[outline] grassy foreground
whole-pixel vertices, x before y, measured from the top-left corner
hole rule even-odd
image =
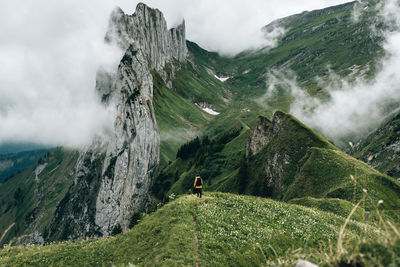
[[[191,195],[182,196],[166,205],[154,213],[146,217],[130,231],[113,237],[55,244],[45,246],[5,247],[0,251],[0,266],[99,266],[113,264],[120,267],[130,264],[145,266],[161,265],[172,266],[193,266],[198,262],[200,266],[256,266],[272,264],[294,264],[297,259],[304,258],[319,264],[328,264],[331,259],[342,259],[346,253],[346,245],[361,239],[370,244],[379,238],[376,228],[356,221],[348,220],[344,233],[341,237],[346,242],[341,242],[340,257],[336,251],[338,238],[341,227],[345,224],[346,218],[327,212],[257,197],[220,193],[208,193],[200,200]],[[389,259],[393,262],[397,257],[389,253]]]

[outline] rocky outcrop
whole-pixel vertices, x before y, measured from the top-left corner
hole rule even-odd
[[[111,15],[109,28],[105,37],[106,41],[117,45],[125,52],[115,73],[110,73],[101,68],[97,73],[96,89],[104,105],[113,105],[116,111],[113,131],[104,137],[99,138],[90,146],[82,152],[76,165],[74,182],[67,194],[57,208],[56,214],[51,224],[48,236],[48,240],[81,238],[92,236],[108,235],[116,224],[120,224],[122,228],[127,229],[130,217],[134,212],[143,208],[147,202],[153,174],[160,160],[160,139],[153,107],[153,83],[151,71],[155,70],[165,77],[169,75],[164,69],[174,61],[184,61],[186,57],[185,23],[174,29],[168,30],[165,19],[160,11],[150,8],[143,4],[139,4],[134,15],[127,15],[119,8],[115,9]]]
[[[247,186],[246,192],[251,194],[276,198],[281,199],[289,185],[293,182],[298,167],[310,148],[316,147],[336,149],[335,147],[312,130],[290,115],[277,111],[274,115],[272,121],[262,117],[258,118],[250,136],[247,147],[248,169],[248,176],[253,178]]]
[[[246,149],[246,157],[248,157],[257,153],[261,148],[265,146],[272,136],[272,129],[273,124],[267,118],[260,116],[259,116],[252,130]]]

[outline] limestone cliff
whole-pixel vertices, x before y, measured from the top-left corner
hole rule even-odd
[[[131,214],[144,207],[147,201],[153,173],[158,165],[160,156],[160,138],[154,113],[153,104],[153,83],[151,71],[156,70],[167,79],[168,74],[164,69],[166,65],[174,61],[184,61],[187,54],[184,23],[174,29],[168,30],[166,22],[161,12],[150,8],[143,4],[138,4],[135,13],[131,15],[125,15],[119,7],[112,12],[105,41],[118,45],[125,52],[115,73],[110,73],[100,68],[97,74],[96,89],[105,105],[114,105],[116,112],[113,131],[106,137],[98,138],[81,153],[75,168],[74,182],[66,195],[58,206],[46,237],[50,240],[81,238],[92,236],[108,235],[116,224],[120,223],[123,229],[127,228]]]

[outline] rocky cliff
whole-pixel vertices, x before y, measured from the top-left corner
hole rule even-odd
[[[100,69],[97,74],[96,89],[105,105],[114,105],[116,112],[113,131],[105,137],[97,138],[92,145],[81,152],[75,168],[74,182],[66,195],[58,206],[46,237],[51,240],[81,238],[91,236],[97,236],[108,235],[115,225],[120,224],[125,230],[128,226],[130,217],[133,212],[143,208],[147,200],[153,174],[159,162],[160,152],[160,138],[154,113],[153,104],[153,83],[151,71],[156,69],[166,81],[169,73],[164,70],[166,65],[174,61],[184,61],[187,54],[184,23],[174,29],[168,30],[165,19],[160,11],[150,8],[143,4],[138,4],[134,15],[126,15],[119,7],[112,12],[108,31],[105,38],[107,42],[116,44],[125,52],[115,73],[110,73]]]
[[[268,143],[272,136],[273,130],[272,131],[273,125],[267,118],[261,116],[259,117],[258,117],[254,127],[253,128],[246,149],[246,157],[248,157],[255,154],[259,151]]]

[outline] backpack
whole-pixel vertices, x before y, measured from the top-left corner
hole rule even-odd
[[[201,186],[202,185],[202,181],[200,177],[198,178],[196,178],[196,186]]]

